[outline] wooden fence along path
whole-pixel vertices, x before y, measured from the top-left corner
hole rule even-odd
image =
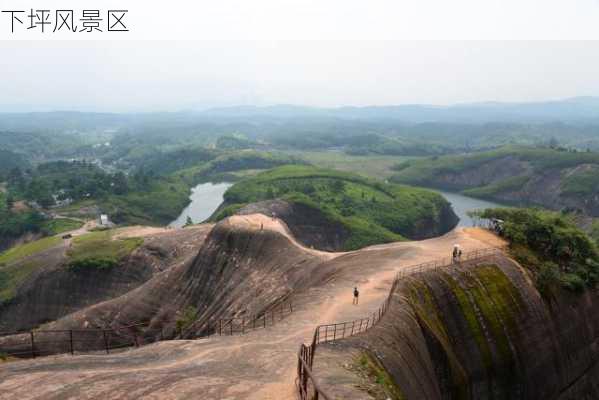
[[[378,309],[367,317],[353,321],[321,325],[316,328],[310,345],[301,344],[298,354],[297,379],[297,390],[301,400],[334,400],[319,384],[312,371],[315,352],[318,344],[332,342],[364,332],[376,325],[388,309],[393,294],[400,281],[405,277],[429,271],[434,271],[453,266],[462,262],[475,260],[498,254],[504,251],[506,247],[500,248],[494,247],[463,253],[459,259],[445,258],[402,268],[395,276],[387,298]]]

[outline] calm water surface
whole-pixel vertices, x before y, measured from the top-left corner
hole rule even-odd
[[[222,202],[225,191],[232,186],[232,183],[202,183],[193,188],[190,197],[191,202],[181,213],[178,218],[169,224],[171,227],[182,227],[186,222],[188,215],[194,223],[199,223],[210,217]],[[467,212],[471,210],[506,206],[501,204],[469,197],[454,193],[442,191],[436,191],[447,199],[452,205],[454,211],[460,219],[458,226],[472,226],[472,220],[467,216]]]
[[[468,217],[466,213],[472,210],[489,208],[500,207],[507,207],[501,204],[492,202],[469,197],[454,193],[441,191],[437,191],[445,197],[452,205],[454,211],[460,219],[458,226],[473,226],[473,222],[471,218]]]
[[[192,188],[192,193],[190,196],[191,203],[182,211],[178,218],[169,224],[169,226],[176,227],[182,227],[186,222],[188,215],[194,223],[200,223],[209,217],[218,207],[222,203],[224,194],[227,189],[233,185],[230,183],[204,183]]]

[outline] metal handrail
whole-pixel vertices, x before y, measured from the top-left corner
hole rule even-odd
[[[15,341],[6,343],[0,343],[0,354],[11,356],[28,357],[36,358],[37,356],[67,353],[75,354],[77,345],[85,344],[83,351],[104,351],[108,354],[112,349],[128,347],[139,347],[141,342],[152,342],[165,339],[162,330],[147,329],[141,333],[137,330],[144,327],[149,328],[149,324],[137,323],[115,328],[62,329],[58,330],[32,330],[19,333]],[[64,338],[53,339],[43,338],[49,335],[62,335]],[[153,331],[156,335],[147,335]],[[113,340],[117,339],[116,346]],[[13,350],[6,349],[12,346]]]
[[[464,253],[458,259],[450,258],[439,259],[402,268],[395,276],[387,298],[377,310],[366,318],[343,322],[316,326],[311,346],[301,344],[298,354],[298,367],[297,388],[301,400],[307,400],[318,399],[319,394],[326,399],[333,399],[330,395],[320,388],[311,371],[316,348],[318,344],[331,342],[365,332],[379,322],[388,309],[394,292],[401,279],[409,275],[420,274],[432,270],[436,271],[442,268],[446,268],[464,262],[486,257],[500,253],[509,246],[501,246],[471,251]],[[308,381],[311,381],[315,393],[312,398],[308,397],[309,393]],[[332,338],[328,335],[331,330]],[[321,333],[324,329],[324,338]],[[351,331],[349,328],[351,323]]]
[[[279,321],[283,319],[283,316],[293,312],[293,307],[292,303],[289,299],[286,303],[280,303],[278,309],[276,308],[265,312],[260,315],[253,315],[240,317],[222,318],[218,320],[215,330],[220,335],[232,335],[236,333],[244,334],[248,331],[262,327],[263,328],[267,328],[269,321],[271,326],[275,324],[277,320],[277,314],[279,317]],[[238,322],[239,329],[235,330],[234,327],[235,322]],[[227,331],[227,326],[229,327]]]

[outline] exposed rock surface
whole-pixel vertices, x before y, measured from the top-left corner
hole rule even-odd
[[[286,223],[289,228],[296,239],[307,247],[312,247],[327,251],[336,251],[342,248],[344,243],[350,235],[346,228],[340,223],[332,222],[327,219],[320,210],[301,204],[295,203],[291,203],[281,200],[268,200],[247,205],[237,212],[238,214],[245,215],[257,213],[261,213],[267,216],[275,215]]]
[[[495,257],[466,267],[439,272],[432,271],[401,282],[394,294],[392,305],[380,323],[364,335],[350,339],[321,353],[319,370],[332,393],[343,393],[346,399],[363,398],[364,393],[346,388],[336,388],[324,366],[332,359],[340,359],[347,363],[354,362],[349,355],[361,350],[377,357],[406,399],[599,399],[599,294],[595,291],[588,291],[582,295],[562,292],[551,300],[542,298],[523,269],[506,257]],[[355,380],[348,379],[349,387],[355,386]]]
[[[68,243],[50,249],[34,256],[37,263],[42,263],[43,267],[31,274],[24,283],[19,286],[15,298],[0,307],[0,331],[15,331],[35,328],[40,325],[58,319],[71,313],[112,298],[118,297],[136,288],[161,271],[165,270],[186,255],[195,254],[205,237],[211,226],[206,226],[172,231],[165,233],[146,237],[142,246],[120,262],[118,266],[107,270],[101,269],[74,270],[65,265],[66,260],[65,255]],[[23,265],[35,261],[29,258],[23,261]]]
[[[309,342],[317,324],[360,318],[375,310],[387,295],[393,277],[397,271],[411,265],[447,256],[453,243],[459,242],[466,251],[498,244],[497,238],[477,230],[457,230],[438,238],[417,242],[403,242],[374,246],[350,253],[325,253],[302,247],[279,222],[260,215],[235,216],[216,227],[193,263],[175,265],[121,298],[90,307],[60,320],[60,326],[67,327],[86,321],[99,324],[112,318],[122,322],[137,315],[153,316],[153,323],[159,324],[158,309],[182,300],[200,297],[214,302],[235,300],[226,294],[213,300],[208,295],[186,292],[180,298],[176,295],[183,275],[196,282],[188,282],[189,288],[209,287],[210,275],[221,277],[213,283],[226,289],[230,271],[237,270],[251,282],[234,296],[242,295],[249,308],[256,308],[278,295],[279,291],[271,286],[271,273],[285,290],[293,288],[294,312],[272,327],[256,330],[244,336],[212,336],[199,340],[178,340],[161,342],[119,354],[51,357],[0,364],[0,398],[39,399],[97,399],[116,398],[131,399],[150,398],[171,399],[192,398],[213,399],[293,400],[299,342]],[[359,308],[351,304],[351,290],[357,284],[361,290]],[[207,307],[203,314],[206,319],[228,311],[215,306]],[[199,259],[200,255],[212,257],[214,268],[203,273],[198,269],[208,267]],[[232,301],[229,312],[239,311],[245,305]]]
[[[46,325],[45,329],[69,329],[87,327],[124,326],[139,322],[149,322],[153,328],[160,327],[170,336],[174,335],[177,317],[188,307],[194,307],[198,312],[193,334],[211,333],[218,318],[263,312],[293,291],[308,287],[324,280],[335,269],[321,269],[317,268],[323,261],[331,258],[328,254],[302,249],[293,239],[286,236],[283,228],[269,218],[261,216],[253,221],[242,216],[234,216],[212,227],[205,227],[203,234],[209,233],[205,240],[196,237],[201,244],[195,255],[174,264],[164,271],[156,274],[145,283],[119,297],[92,305]],[[269,228],[269,224],[276,225],[276,229]]]

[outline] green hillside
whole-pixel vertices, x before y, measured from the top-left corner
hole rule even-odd
[[[249,203],[273,199],[282,199],[292,203],[299,203],[320,210],[331,222],[340,223],[350,231],[350,236],[345,245],[345,249],[354,249],[373,244],[395,241],[420,236],[425,230],[446,231],[453,227],[457,221],[447,201],[439,195],[430,191],[392,184],[386,184],[349,173],[322,169],[308,166],[283,166],[244,180],[231,187],[225,194],[225,205],[214,219],[218,220],[227,216]]]
[[[599,192],[599,153],[575,151],[562,148],[508,146],[484,152],[409,160],[393,167],[396,172],[390,179],[395,182],[460,191],[469,196],[485,198],[514,204],[543,206],[552,209],[575,209],[592,216],[599,216],[599,204],[596,196]]]

